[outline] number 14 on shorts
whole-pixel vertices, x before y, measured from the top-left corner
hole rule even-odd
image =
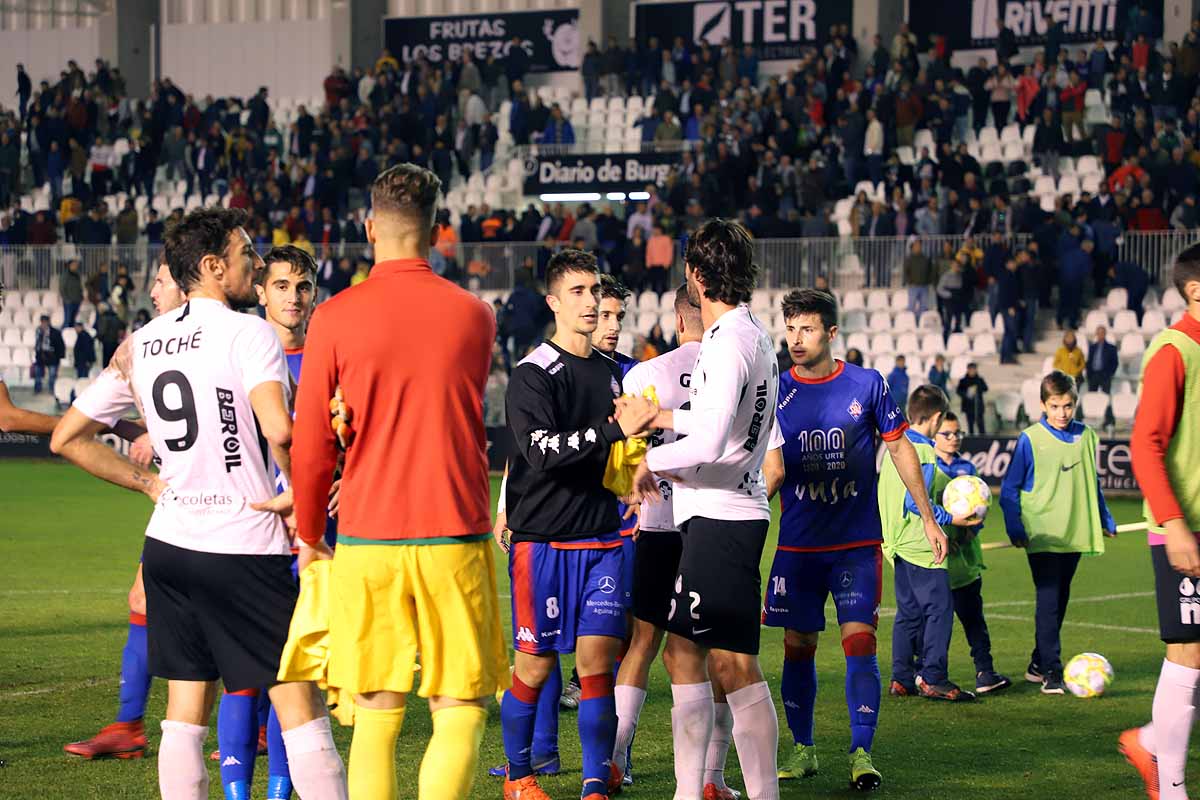
[[[699,607],[701,603],[701,595],[696,592],[687,592],[690,599],[689,611],[690,617],[693,621],[700,621]],[[668,616],[668,621],[673,621],[677,610],[677,599],[673,597],[670,603],[670,608]],[[675,593],[677,596],[682,594],[683,590],[682,579],[682,575],[678,575],[675,584]],[[697,629],[693,626],[693,635],[698,635],[707,631],[709,628]]]

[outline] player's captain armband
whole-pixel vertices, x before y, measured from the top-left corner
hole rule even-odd
[[[611,445],[602,485],[618,497],[626,497],[631,493],[634,473],[644,458],[647,450],[647,438],[628,438],[615,442]],[[658,400],[655,387],[651,385],[644,388],[642,396],[657,404]]]

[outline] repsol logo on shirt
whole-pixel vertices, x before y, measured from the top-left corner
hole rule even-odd
[[[768,383],[765,379],[755,389],[754,413],[752,417],[749,429],[749,434],[742,448],[748,452],[753,452],[759,441],[764,421],[764,411],[767,406]]]

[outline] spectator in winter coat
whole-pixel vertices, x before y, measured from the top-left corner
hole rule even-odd
[[[73,355],[77,378],[87,378],[96,359],[94,338],[89,334],[82,322],[75,322],[74,327],[76,334],[76,339],[73,349]]]

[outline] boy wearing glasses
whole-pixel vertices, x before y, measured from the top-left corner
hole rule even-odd
[[[952,593],[955,613],[963,627],[971,652],[976,671],[976,694],[984,694],[1008,688],[1013,684],[1009,678],[994,671],[990,638],[983,610],[981,573],[986,568],[983,562],[982,549],[978,536],[982,528],[982,524],[968,527],[950,525],[945,529],[950,541],[949,552],[946,562]],[[934,476],[933,495],[936,502],[952,479],[964,475],[977,475],[977,470],[972,462],[960,456],[962,433],[958,418],[953,412],[946,412],[934,439],[937,471]]]

